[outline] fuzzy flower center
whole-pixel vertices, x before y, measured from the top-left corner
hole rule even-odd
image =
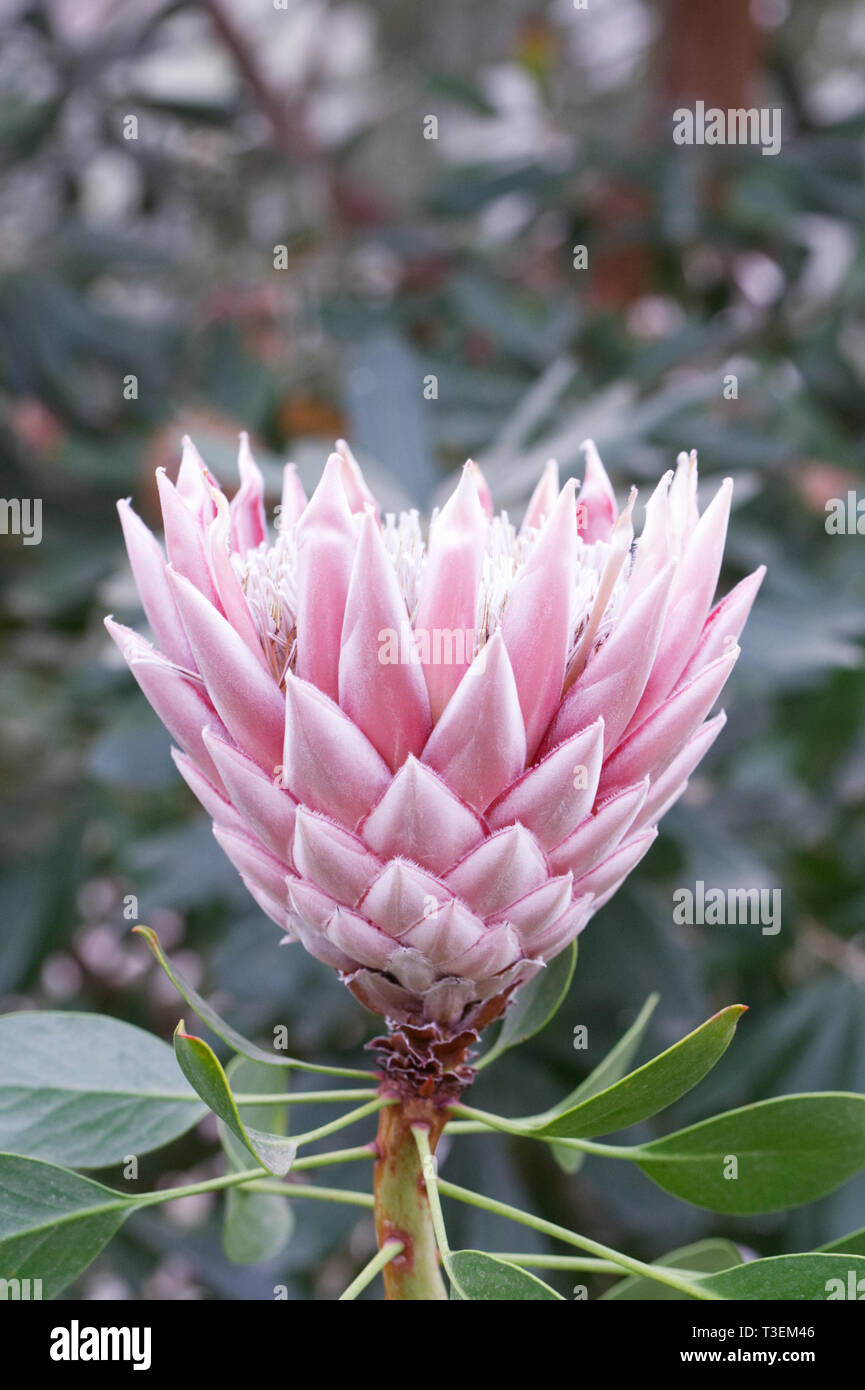
[[[272,543],[264,542],[244,555],[233,553],[232,560],[275,679],[283,686],[287,672],[294,670],[297,647],[297,551],[294,527],[278,530]],[[477,595],[472,657],[476,655],[500,626],[511,593],[538,539],[539,531],[530,527],[517,531],[504,511],[492,518],[488,528]],[[614,577],[608,592],[602,582],[611,552],[607,542],[586,543],[579,537],[577,566],[571,606],[571,646],[569,662],[574,658],[587,627],[592,626],[592,648],[602,645],[614,622],[629,568],[626,562]],[[385,549],[391,561],[405,604],[407,623],[414,624],[428,552],[418,511],[387,513],[380,525]]]

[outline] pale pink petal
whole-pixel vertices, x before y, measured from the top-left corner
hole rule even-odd
[[[760,566],[757,570],[742,580],[715,607],[706,620],[698,643],[677,685],[684,685],[706,667],[735,647],[766,572],[765,566]]]
[[[176,489],[178,494],[201,525],[203,527],[209,524],[215,512],[213,491],[219,491],[219,484],[208,468],[191,439],[184,435],[182,442],[182,455],[176,483]]]
[[[440,907],[435,913],[422,918],[401,935],[401,944],[422,952],[435,967],[445,967],[448,961],[460,955],[480,939],[485,930],[484,923],[457,899],[451,899]]]
[[[177,744],[190,755],[203,773],[218,789],[222,789],[221,778],[202,740],[202,730],[209,724],[225,734],[224,727],[199,684],[190,680],[179,670],[163,658],[138,634],[109,618],[105,618],[105,626],[126,660],[135,679],[157,715]]]
[[[627,725],[640,698],[651,669],[660,638],[675,568],[670,564],[656,575],[630,609],[613,628],[608,638],[589,660],[582,674],[567,694],[541,746],[542,753],[591,723],[602,713],[604,720],[604,746],[607,753],[614,749]]]
[[[511,904],[502,915],[502,921],[511,925],[517,932],[521,940],[530,940],[534,933],[538,933],[558,918],[571,903],[573,896],[572,886],[573,878],[571,874],[567,874],[549,879],[517,902]],[[491,928],[497,924],[491,923]]]
[[[496,996],[506,995],[515,986],[520,987],[543,969],[545,963],[541,960],[528,960],[520,958],[507,969],[487,978],[475,980],[475,997],[480,1001]],[[472,1020],[471,1010],[463,1022],[463,1026],[471,1026]]]
[[[618,509],[614,492],[593,440],[585,440],[581,446],[585,457],[585,474],[578,501],[581,517],[580,534],[587,544],[609,540],[618,514]]]
[[[244,834],[215,823],[213,827],[214,836],[227,856],[246,882],[253,881],[271,898],[277,900],[285,895],[285,881],[289,866],[268,853],[261,844],[255,843],[248,832]]]
[[[636,601],[653,578],[668,565],[669,561],[676,558],[671,549],[671,533],[669,513],[669,490],[674,476],[672,471],[668,471],[660,480],[645,507],[644,527],[638,541],[636,553],[623,599],[623,612]]]
[[[544,848],[559,844],[580,824],[593,805],[601,771],[604,739],[604,719],[600,716],[592,725],[566,740],[526,773],[491,806],[486,817],[492,829],[518,822],[530,829]]]
[[[676,553],[681,553],[685,543],[693,532],[699,520],[697,492],[697,459],[696,450],[689,453],[681,452],[677,457],[677,465],[669,494],[670,520]]]
[[[675,692],[644,724],[621,743],[604,767],[599,792],[604,796],[622,787],[632,785],[648,774],[655,777],[662,772],[685,745],[711,708],[731,671],[739,652],[737,648],[726,656],[720,658]]]
[[[117,506],[130,564],[144,611],[158,647],[170,661],[194,672],[194,661],[166,575],[165,559],[160,545],[150,530],[134,511],[128,500],[120,500]]]
[[[446,1025],[455,1025],[472,1001],[474,994],[472,981],[454,978],[440,981],[425,993],[423,1000],[423,1008],[424,1018]]]
[[[305,949],[318,959],[331,966],[342,971],[350,971],[356,968],[357,963],[325,935],[326,926],[336,911],[338,905],[319,890],[301,880],[292,879],[287,886],[289,900],[294,916],[292,922],[293,928]]]
[[[409,754],[419,755],[432,728],[426,684],[418,662],[388,659],[388,636],[399,651],[403,634],[409,632],[409,617],[391,560],[386,553],[379,525],[369,511],[362,519],[346,602],[339,661],[339,705],[361,730],[393,771],[400,767]]]
[[[244,885],[252,898],[264,914],[280,927],[284,934],[278,945],[286,945],[293,944],[297,939],[293,932],[284,900],[273,898],[253,881],[240,875]]]
[[[358,965],[387,972],[396,949],[394,941],[358,914],[340,905],[325,926],[325,937],[335,946]]]
[[[468,976],[475,980],[499,974],[520,959],[521,953],[520,939],[514,926],[507,923],[490,926],[474,944],[460,954],[448,960],[445,966],[449,973],[459,976]]]
[[[193,761],[185,754],[172,747],[171,755],[178,770],[194,795],[211,818],[222,826],[238,834],[249,835],[249,829],[244,819],[235,808],[213,785],[200,771]]]
[[[169,568],[168,574],[198,669],[220,718],[236,743],[267,771],[272,771],[281,761],[284,715],[284,702],[278,686],[253,655],[242,638],[229,623],[186,578]]]
[[[684,791],[688,779],[695,768],[702,760],[726,723],[726,714],[722,711],[711,719],[701,725],[679,754],[659,776],[653,779],[645,802],[634,821],[634,830],[638,830],[647,824],[657,824],[672,803]]]
[[[397,980],[400,985],[413,992],[422,994],[434,984],[438,976],[438,972],[422,953],[412,948],[397,947],[389,961],[389,973]]]
[[[338,700],[338,678],[340,647],[345,607],[356,541],[355,527],[341,480],[342,462],[339,455],[331,454],[320,482],[296,527],[297,553],[297,646],[296,675],[316,686],[334,701]]]
[[[203,736],[205,745],[234,804],[252,829],[271,852],[286,862],[290,862],[296,814],[296,803],[289,793],[279,783],[279,772],[270,777],[249,758],[210,730],[205,730]]]
[[[403,1023],[418,1015],[424,1006],[421,996],[406,989],[383,975],[367,969],[360,969],[347,976],[345,982],[358,1001],[373,1013],[384,1016],[397,1023]]]
[[[277,529],[281,531],[289,531],[294,527],[307,506],[306,494],[293,463],[287,463],[283,470],[283,481]]]
[[[346,440],[338,439],[335,446],[336,452],[341,461],[341,479],[351,512],[363,514],[369,506],[378,515],[378,505],[374,496],[367,485],[360,467]]]
[[[520,774],[525,764],[526,751],[525,732],[515,680],[501,634],[497,631],[477,655],[423,749],[422,761],[440,775],[450,788],[467,803],[481,811]]]
[[[288,673],[286,684],[285,707],[285,739],[283,759],[283,782],[296,800],[338,821],[348,829],[354,829],[389,785],[391,777],[388,767],[363,734],[337,706],[314,686]]]
[[[470,470],[480,503],[488,518],[492,518],[494,509],[491,491],[484,475],[478,464],[474,460],[468,459],[465,467]]]
[[[212,604],[218,605],[218,598],[206,554],[203,525],[182,499],[162,468],[156,470],[156,476],[165,535],[165,545],[170,567],[182,575]]]
[[[381,861],[369,852],[362,841],[330,820],[303,807],[298,807],[292,855],[296,871],[341,903],[354,907],[382,868]]]
[[[207,530],[205,541],[206,555],[222,612],[264,670],[268,669],[260,638],[232,562],[229,547],[231,523],[228,501],[221,492],[215,495],[216,513]]]
[[[475,642],[477,592],[489,523],[479,500],[471,468],[466,464],[456,489],[431,525],[428,555],[422,578],[414,626],[420,641],[419,649],[428,691],[433,722],[437,721],[460,681],[472,658]]]
[[[547,880],[549,873],[549,862],[531,832],[518,824],[493,834],[469,853],[444,879],[447,888],[465,900],[478,916],[485,918],[501,911]]]
[[[522,948],[527,955],[539,957],[549,962],[565,948],[576,937],[586,924],[594,907],[593,897],[590,892],[572,901],[557,919],[537,930],[528,930],[521,933]]]
[[[549,853],[550,865],[556,873],[571,871],[579,878],[613,852],[631,827],[647,799],[650,778],[646,777],[639,783],[601,801],[591,815],[565,840]]]
[[[575,483],[570,479],[565,485],[552,514],[544,526],[508,597],[501,628],[516,683],[526,734],[526,760],[531,761],[560,701],[572,634],[571,613],[576,576],[577,548],[577,521],[574,501]]]
[[[458,798],[433,772],[410,757],[396,775],[367,818],[357,829],[369,848],[382,858],[407,857],[435,873],[441,873],[452,867],[484,834],[484,824],[472,809]]]
[[[249,442],[248,434],[244,431],[240,436],[238,466],[241,483],[230,504],[231,537],[234,550],[241,555],[245,555],[247,551],[258,547],[267,537],[264,479],[253,457]]]
[[[358,907],[362,913],[391,936],[398,938],[422,917],[435,911],[453,896],[436,877],[405,860],[393,859],[385,867],[359,902]]]
[[[696,645],[716,587],[724,550],[733,482],[727,479],[701,518],[686,545],[674,579],[667,611],[653,666],[641,698],[629,724],[632,731],[662,702],[674,687]]]
[[[520,530],[522,536],[532,529],[540,529],[543,523],[552,513],[560,492],[558,466],[555,459],[549,459],[530,499]]]
[[[610,886],[619,884],[636,866],[648,851],[657,836],[656,828],[650,828],[640,832],[623,844],[601,863],[584,876],[574,881],[573,890],[575,897],[590,893],[594,895],[593,914],[608,899]]]

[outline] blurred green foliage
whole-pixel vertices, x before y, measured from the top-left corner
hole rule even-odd
[[[865,672],[864,537],[826,535],[825,500],[865,486],[865,184],[865,11],[860,3],[767,0],[753,5],[755,101],[783,107],[784,149],[773,159],[752,148],[687,149],[671,143],[668,50],[677,43],[674,8],[641,0],[593,0],[588,12],[551,0],[513,0],[498,6],[301,3],[17,3],[4,7],[0,94],[3,183],[0,199],[0,492],[44,499],[41,545],[3,535],[2,809],[0,1008],[68,1006],[113,1013],[168,1036],[181,1011],[128,927],[147,920],[243,1032],[288,1024],[291,1050],[327,1061],[356,1055],[374,1025],[325,968],[295,949],[276,954],[274,930],[254,908],[172,768],[165,734],[107,648],[102,614],[137,615],[112,503],[125,494],[154,519],[153,468],[174,465],[185,430],[228,484],[239,428],[251,429],[276,502],[280,462],[291,456],[311,483],[336,435],[347,435],[386,502],[430,506],[449,471],[471,453],[483,464],[498,503],[518,514],[547,456],[578,472],[581,439],[593,435],[620,491],[652,483],[680,448],[698,447],[707,492],[728,472],[737,478],[725,586],[762,561],[770,567],[726,701],[730,724],[649,857],[586,933],[570,998],[547,1031],[482,1076],[472,1101],[513,1114],[540,1109],[587,1073],[656,987],[662,994],[649,1043],[669,1044],[719,1006],[739,999],[752,1006],[733,1047],[706,1083],[664,1118],[664,1129],[761,1096],[814,1088],[865,1089]],[[446,1175],[648,1258],[709,1233],[724,1233],[765,1254],[810,1247],[862,1224],[865,1178],[791,1215],[725,1222],[667,1198],[631,1167],[591,1160],[573,1177],[527,1143],[474,1136],[453,1142]],[[291,1298],[332,1297],[373,1246],[371,1222],[323,1205],[297,1203],[292,1242],[265,1267],[234,1267],[221,1254],[217,1211],[204,1199],[184,1210],[138,1216],[81,1284],[82,1296],[261,1298],[285,1282]],[[783,929],[674,927],[671,891],[700,877],[708,884],[783,887]],[[533,1248],[536,1237],[467,1207],[448,1211],[454,1247]],[[218,1159],[208,1125],[141,1164],[143,1184],[165,1171],[208,1174]],[[588,1025],[589,1050],[573,1050],[575,1025]],[[574,270],[574,246],[588,247],[588,270]]]

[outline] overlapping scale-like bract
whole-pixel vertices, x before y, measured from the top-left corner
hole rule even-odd
[[[175,740],[177,768],[214,822],[214,833],[262,910],[292,939],[336,970],[364,1005],[398,1026],[435,1024],[439,1036],[479,1026],[572,940],[647,852],[664,815],[723,726],[724,713],[707,718],[738,655],[737,641],[763,575],[755,571],[712,608],[725,540],[731,485],[725,481],[701,517],[697,509],[695,456],[682,455],[651,496],[641,537],[633,545],[633,497],[621,513],[596,450],[588,443],[582,492],[547,466],[519,531],[491,511],[488,488],[471,463],[424,538],[416,514],[382,518],[348,446],[340,441],[308,503],[292,467],[287,467],[277,531],[267,538],[263,481],[244,436],[239,461],[241,484],[230,503],[188,441],[175,485],[159,473],[165,551],[125,500],[119,510],[131,563],[157,649],[110,618],[106,624],[149,701]]]

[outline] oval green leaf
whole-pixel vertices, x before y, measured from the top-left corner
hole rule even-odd
[[[746,1263],[700,1280],[700,1285],[733,1300],[839,1301],[865,1299],[865,1258],[849,1254],[805,1253],[766,1258]]]
[[[852,1093],[831,1092],[786,1096],[735,1109],[635,1149],[632,1156],[646,1174],[663,1189],[695,1205],[724,1214],[748,1214],[780,1210],[810,1202],[830,1192],[865,1166],[865,1096]]]
[[[59,1294],[90,1264],[139,1204],[133,1199],[63,1168],[37,1159],[2,1153],[0,1157],[0,1273],[4,1279],[42,1280],[41,1297],[52,1298]]]
[[[620,1130],[651,1117],[666,1108],[694,1087],[713,1067],[729,1046],[745,1006],[732,1005],[718,1013],[666,1051],[605,1089],[561,1113],[551,1112],[526,1123],[535,1135],[563,1138],[590,1138]]]
[[[451,1299],[477,1301],[564,1301],[556,1291],[532,1274],[496,1257],[474,1250],[463,1250],[452,1254],[448,1262],[448,1274],[451,1284]]]
[[[0,1016],[0,1149],[79,1168],[101,1168],[156,1149],[189,1130],[206,1113],[195,1093],[186,1083],[170,1046],[152,1034],[119,1020],[87,1013],[29,1011]]]

